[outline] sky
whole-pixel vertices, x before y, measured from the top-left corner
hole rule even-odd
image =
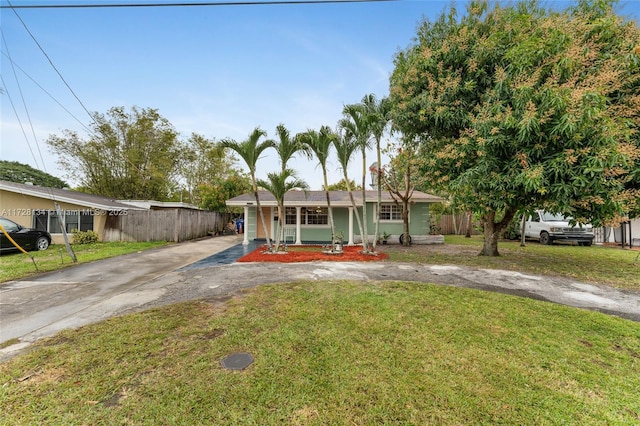
[[[380,98],[388,95],[394,55],[411,44],[422,18],[435,19],[453,3],[449,1],[401,0],[392,2],[280,5],[87,8],[37,9],[0,9],[2,40],[0,60],[1,77],[0,159],[25,163],[64,179],[73,186],[78,185],[57,166],[57,159],[45,142],[51,135],[61,135],[66,128],[88,138],[86,128],[91,121],[88,112],[105,113],[114,106],[157,109],[176,129],[184,141],[194,132],[216,141],[227,138],[243,142],[257,125],[267,132],[269,138],[276,138],[276,126],[282,122],[293,134],[326,125],[335,128],[342,115],[344,105],[356,103],[370,92]],[[206,0],[0,0],[0,5],[164,3],[202,3]],[[296,157],[289,165],[313,189],[322,189],[322,173],[316,162]],[[280,168],[276,152],[268,149],[257,164],[257,177],[262,178]],[[621,1],[619,13],[637,21],[640,16],[640,0]],[[329,161],[329,183],[337,183],[343,176],[333,155]],[[349,171],[349,177],[360,182],[362,162],[358,154]],[[375,153],[369,152],[368,164],[375,162]],[[551,4],[567,6],[569,1],[556,1]],[[463,11],[465,2],[458,2],[458,8]],[[383,145],[392,140],[386,135]],[[247,169],[240,161],[239,168]]]

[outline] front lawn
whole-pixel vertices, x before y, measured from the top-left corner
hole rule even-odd
[[[621,248],[596,246],[586,247],[567,245],[542,245],[536,242],[527,242],[526,247],[520,247],[519,241],[499,241],[500,257],[477,256],[482,246],[482,236],[467,238],[463,236],[445,236],[445,245],[414,245],[408,248],[398,245],[380,246],[389,256],[389,261],[414,262],[432,264],[444,264],[466,266],[481,268],[510,270],[533,274],[562,276],[590,283],[603,284],[623,289],[630,289],[640,291],[640,260],[636,260],[640,252]]]
[[[18,424],[261,425],[496,424],[532,424],[628,425],[640,423],[640,328],[637,323],[597,313],[534,300],[481,291],[417,283],[393,282],[345,282],[335,281],[271,285],[251,289],[226,302],[215,300],[186,303],[160,308],[69,331],[34,345],[34,350],[0,365],[0,424]],[[228,371],[221,368],[220,359],[234,352],[249,352],[256,360],[245,371]]]

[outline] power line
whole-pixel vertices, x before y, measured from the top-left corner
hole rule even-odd
[[[0,9],[8,8],[15,9],[42,9],[46,8],[50,9],[91,8],[130,8],[153,7],[186,7],[207,6],[211,7],[230,6],[250,6],[273,5],[299,5],[322,4],[357,3],[367,3],[396,2],[404,0],[268,0],[266,1],[245,1],[231,2],[227,1],[221,2],[186,2],[164,3],[117,3],[111,4],[107,3],[97,4],[42,4],[20,5],[1,5]]]
[[[89,111],[84,104],[79,98],[62,75],[49,56],[31,32],[16,10],[14,6],[9,3],[14,13],[32,39],[46,58],[51,66],[55,71],[63,82],[85,111],[89,117],[93,120],[93,115]]]
[[[13,61],[6,52],[2,51],[2,53],[12,65],[19,70],[50,98],[68,114],[78,122],[89,134],[94,132],[88,127],[77,117],[70,111],[57,99],[21,67]]]

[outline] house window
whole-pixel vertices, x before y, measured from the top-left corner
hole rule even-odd
[[[328,225],[328,209],[323,207],[318,207],[316,208],[308,208],[304,209],[303,214],[303,224],[312,225]]]
[[[63,225],[67,233],[71,232],[75,229],[82,231],[93,230],[93,216],[92,212],[73,210],[63,211],[62,218]],[[36,210],[34,213],[34,227],[39,230],[44,230],[53,233],[62,233],[62,229],[58,218],[58,214],[56,210]]]
[[[380,204],[380,221],[402,221],[402,211],[401,207],[396,204],[386,203],[388,204]]]
[[[294,207],[285,207],[285,224],[288,225],[295,225],[296,223],[296,208]]]
[[[301,225],[328,225],[328,209],[325,207],[319,207],[313,208],[301,207]],[[285,207],[285,225],[296,225],[296,207]]]

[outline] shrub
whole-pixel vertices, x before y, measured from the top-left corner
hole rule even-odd
[[[98,240],[98,234],[91,230],[84,231],[80,231],[77,229],[72,230],[73,238],[73,244],[87,244],[96,243]]]

